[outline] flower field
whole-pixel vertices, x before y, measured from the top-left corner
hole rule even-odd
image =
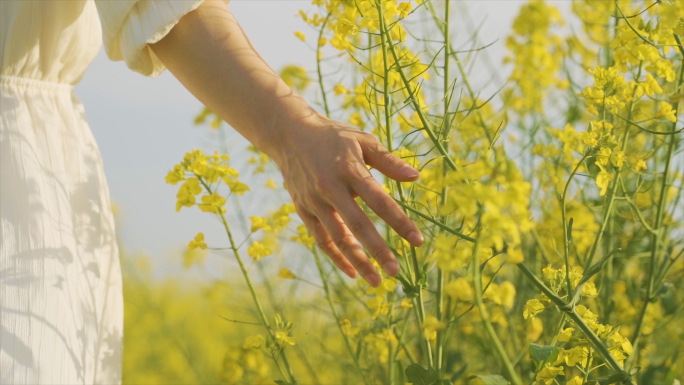
[[[212,259],[224,259],[233,269],[219,280],[149,280],[147,260],[127,257],[124,383],[323,384],[397,384],[436,385],[459,384],[678,384],[684,377],[684,208],[682,201],[684,174],[682,109],[684,105],[684,2],[676,0],[643,1],[575,1],[562,13],[555,2],[532,1],[523,4],[502,44],[506,51],[504,62],[493,64],[508,76],[489,93],[475,87],[472,77],[485,68],[471,64],[488,47],[469,36],[453,35],[455,1],[315,0],[301,11],[302,31],[292,31],[317,57],[316,68],[286,67],[281,74],[291,87],[305,96],[325,115],[366,131],[421,172],[417,182],[396,182],[373,171],[378,181],[420,228],[426,241],[419,247],[410,246],[358,199],[400,261],[400,273],[395,277],[384,276],[378,288],[343,275],[318,247],[296,213],[274,163],[253,147],[245,169],[234,168],[230,154],[189,148],[165,178],[177,191],[176,211],[197,210],[206,213],[207,225],[221,230],[221,238],[205,236],[201,228],[177,262],[194,271],[204,269]],[[229,129],[208,109],[199,114],[195,123],[218,131]],[[247,200],[254,196],[271,196],[260,212],[245,210]]]

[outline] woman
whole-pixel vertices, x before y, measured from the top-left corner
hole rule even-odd
[[[168,68],[189,91],[275,161],[281,171],[301,218],[333,263],[352,278],[358,273],[375,287],[381,280],[361,246],[393,277],[399,272],[398,262],[354,199],[357,195],[402,236],[415,245],[423,243],[419,230],[372,178],[365,164],[375,167],[389,177],[403,182],[418,179],[418,172],[385,149],[374,137],[319,115],[262,61],[223,1],[124,0],[22,1],[0,1],[0,254],[0,384],[69,383],[120,383],[121,377],[122,328],[123,312],[120,268],[107,186],[98,150],[73,89],[100,48],[100,27],[108,56],[114,60],[124,60],[131,69],[152,77]]]

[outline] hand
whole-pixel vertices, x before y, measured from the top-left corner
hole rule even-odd
[[[390,153],[374,136],[316,114],[305,119],[300,119],[286,127],[287,135],[283,135],[277,151],[271,154],[283,175],[288,190],[294,202],[297,212],[315,239],[319,247],[327,254],[334,264],[353,279],[358,271],[370,285],[376,287],[380,284],[381,278],[357,241],[361,243],[391,277],[399,273],[399,265],[394,255],[377,231],[372,221],[362,210],[353,198],[358,196],[381,218],[387,222],[397,233],[415,246],[422,245],[423,238],[418,228],[403,212],[399,206],[372,176],[365,164],[374,167],[390,178],[404,182],[418,179],[419,173],[400,158]]]

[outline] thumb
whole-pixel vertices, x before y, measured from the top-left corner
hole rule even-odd
[[[366,139],[361,144],[363,152],[365,163],[377,169],[389,178],[403,182],[414,181],[419,178],[419,172],[403,160],[390,152],[375,138],[371,136],[371,139]]]

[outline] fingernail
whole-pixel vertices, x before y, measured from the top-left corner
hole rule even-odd
[[[385,262],[382,266],[385,272],[389,275],[393,277],[397,275],[399,272],[399,266],[397,262],[393,260],[388,260],[390,261]]]
[[[423,243],[424,239],[421,233],[417,231],[412,231],[406,238],[411,244],[415,246],[419,246]]]
[[[408,178],[416,178],[420,175],[418,171],[412,167],[408,165],[404,165],[401,169],[401,173],[407,177]]]

